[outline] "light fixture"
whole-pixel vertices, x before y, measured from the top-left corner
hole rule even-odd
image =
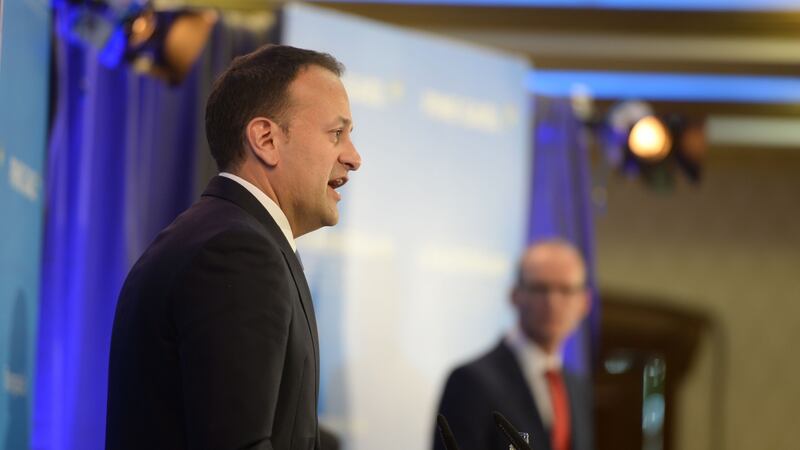
[[[71,41],[90,45],[98,49],[98,59],[105,66],[114,68],[125,62],[130,63],[136,71],[163,78],[173,84],[179,83],[189,72],[202,51],[218,19],[218,14],[212,10],[188,9],[184,10],[156,11],[151,0],[56,0],[55,4],[59,11],[62,34]]]
[[[632,153],[637,157],[648,162],[657,162],[663,160],[669,153],[672,147],[672,138],[670,132],[664,123],[656,117],[652,115],[648,115],[637,121],[631,129],[628,138],[628,145]]]
[[[133,17],[127,30],[128,40],[128,46],[133,47],[140,46],[152,37],[156,29],[157,21],[155,12],[152,9],[148,8],[142,11],[138,16]]]
[[[185,78],[200,55],[218,19],[218,14],[212,10],[182,10],[178,11],[159,11],[150,16],[142,14],[131,23],[127,49],[125,57],[138,72],[145,73],[162,78],[175,85]],[[139,27],[142,32],[137,34],[137,24],[138,20],[143,20]]]
[[[671,191],[677,181],[676,174],[681,173],[691,182],[696,183],[700,181],[704,156],[707,152],[704,120],[699,117],[689,117],[674,113],[657,113],[649,103],[633,100],[626,100],[610,106],[606,113],[592,114],[586,118],[573,108],[575,115],[587,133],[592,153],[599,156],[592,176],[604,181],[612,169],[632,178],[638,178],[650,189],[663,192]],[[593,192],[598,204],[604,204],[604,182],[600,181]]]

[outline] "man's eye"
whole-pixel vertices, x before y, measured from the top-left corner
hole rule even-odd
[[[332,131],[333,134],[336,142],[338,142],[343,132],[343,130],[342,129],[339,129]]]

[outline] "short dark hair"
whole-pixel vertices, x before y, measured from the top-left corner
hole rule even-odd
[[[238,166],[244,157],[245,127],[253,117],[267,117],[279,124],[283,129],[288,129],[287,114],[289,106],[288,87],[301,70],[314,64],[326,69],[340,77],[345,67],[331,55],[324,53],[282,45],[268,44],[248,54],[235,58],[231,64],[215,81],[206,104],[205,118],[206,134],[211,153],[215,160],[220,171],[230,170]]]

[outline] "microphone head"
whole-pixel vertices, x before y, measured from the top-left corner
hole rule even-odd
[[[446,419],[443,414],[438,414],[437,419],[437,424],[444,447],[448,450],[459,450],[457,443],[450,427]]]
[[[517,450],[533,450],[530,446],[521,436],[518,430],[500,413],[497,411],[492,412],[496,425],[505,436],[511,445]]]

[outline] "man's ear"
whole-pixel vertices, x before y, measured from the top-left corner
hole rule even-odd
[[[273,167],[277,165],[280,159],[280,155],[278,150],[279,138],[283,133],[278,124],[267,118],[261,117],[255,117],[247,124],[245,132],[247,141],[251,150],[256,157],[268,166]]]

